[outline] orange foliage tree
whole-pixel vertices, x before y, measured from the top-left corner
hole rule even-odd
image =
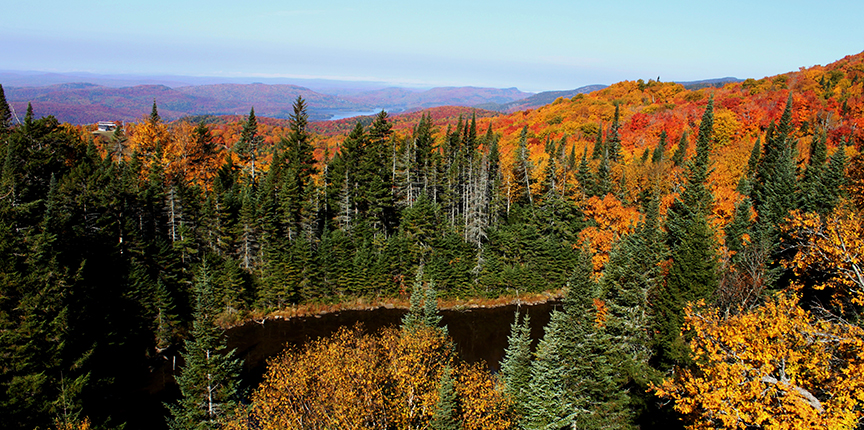
[[[817,319],[798,305],[797,298],[780,294],[752,311],[728,317],[716,309],[704,309],[704,302],[686,308],[686,329],[693,337],[689,344],[696,364],[692,369],[677,369],[674,376],[655,388],[658,395],[675,401],[674,408],[690,420],[690,429],[739,428],[805,429],[814,428],[836,429],[856,427],[864,401],[864,358],[860,353],[864,344],[864,332],[859,326]]]

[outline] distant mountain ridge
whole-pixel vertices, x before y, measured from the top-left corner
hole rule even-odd
[[[697,90],[702,88],[711,87],[721,87],[729,83],[741,82],[744,80],[733,77],[725,77],[721,78],[718,78],[694,81],[676,81],[676,83],[683,85],[686,89],[691,90]]]
[[[513,88],[455,87],[440,87],[425,89],[388,86],[379,82],[356,82],[319,79],[297,79],[292,81],[310,84],[315,88],[289,83],[289,78],[265,78],[260,82],[248,82],[255,78],[207,78],[203,77],[72,74],[29,72],[0,71],[0,84],[4,85],[7,100],[17,112],[24,112],[28,102],[32,103],[36,116],[52,114],[61,121],[76,124],[85,124],[103,120],[136,121],[149,113],[155,99],[161,115],[167,120],[204,115],[246,115],[253,106],[258,116],[286,119],[292,112],[292,105],[298,96],[306,99],[310,120],[318,121],[373,114],[382,109],[394,114],[444,106],[470,107],[504,113],[537,108],[551,103],[560,97],[566,98],[603,89],[606,85],[589,85],[571,90],[530,93]],[[700,81],[678,82],[690,90],[742,81],[736,78],[727,77]],[[229,83],[217,83],[221,79]]]
[[[567,98],[571,98],[579,94],[588,93],[606,88],[608,85],[596,84],[580,87],[572,90],[556,91],[549,91],[537,93],[523,99],[502,103],[497,103],[479,104],[473,107],[489,110],[510,113],[521,110],[534,108],[550,104],[560,97]]]
[[[44,86],[22,87],[4,87],[7,100],[16,111],[24,111],[28,103],[32,103],[36,116],[52,114],[61,121],[76,124],[92,123],[101,120],[135,121],[148,114],[155,99],[163,119],[172,120],[187,116],[206,115],[246,115],[253,106],[257,115],[264,117],[287,118],[293,111],[292,105],[299,95],[307,102],[310,119],[315,121],[374,113],[382,108],[395,113],[441,106],[471,106],[484,103],[504,103],[526,98],[530,95],[515,88],[502,89],[471,87],[441,87],[423,91],[400,88],[377,89],[344,96],[320,93],[305,87],[287,84],[218,84],[172,87],[164,85],[139,85],[128,87],[110,87],[84,82],[73,82]]]

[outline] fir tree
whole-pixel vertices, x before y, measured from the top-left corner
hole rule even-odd
[[[410,308],[408,313],[402,318],[402,327],[409,330],[412,330],[422,326],[433,328],[446,332],[446,328],[439,327],[441,318],[438,312],[436,293],[434,286],[434,282],[431,281],[425,285],[423,281],[423,266],[418,268],[415,278],[410,299]]]
[[[830,157],[823,175],[824,195],[823,201],[819,203],[823,213],[829,213],[836,207],[843,195],[847,180],[845,171],[847,162],[845,147],[845,142],[842,142]]]
[[[524,407],[524,416],[520,423],[522,428],[531,429],[561,429],[569,427],[580,412],[576,405],[583,402],[581,396],[573,396],[574,393],[568,392],[568,374],[572,363],[567,355],[567,349],[571,340],[565,332],[569,322],[566,314],[555,310],[544,330],[544,337],[538,344],[535,358],[530,367],[530,381],[527,387],[527,396]]]

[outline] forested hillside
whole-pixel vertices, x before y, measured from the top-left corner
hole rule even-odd
[[[165,410],[178,428],[226,426],[304,428],[592,428],[713,427],[855,428],[861,416],[864,335],[858,317],[864,298],[860,273],[864,164],[859,152],[864,142],[864,53],[824,66],[692,92],[676,83],[628,81],[535,109],[499,116],[436,110],[393,119],[384,112],[341,133],[313,133],[304,99],[296,98],[288,123],[256,118],[254,106],[241,121],[216,124],[163,121],[155,102],[149,115],[110,134],[91,134],[91,127],[61,124],[52,116],[14,121],[0,87],[0,322],[0,420],[11,428],[116,426],[133,418],[141,380],[172,351],[181,351],[180,399]],[[401,328],[376,335],[347,331],[274,361],[263,385],[245,401],[236,389],[237,360],[225,353],[220,327],[305,304],[410,296],[413,310]],[[460,364],[434,314],[438,298],[491,298],[560,289],[565,302],[534,349],[518,320],[500,374]],[[369,354],[369,360],[322,364],[320,378],[278,367],[316,363],[316,354],[350,360],[353,354]],[[363,388],[381,386],[390,391],[374,394]]]

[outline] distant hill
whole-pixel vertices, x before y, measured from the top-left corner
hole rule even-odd
[[[723,78],[719,78],[703,80],[693,81],[680,81],[675,83],[683,85],[686,89],[691,90],[697,90],[702,88],[711,87],[719,88],[729,83],[741,82],[744,80],[733,77],[725,77]]]
[[[76,124],[93,123],[100,120],[134,121],[148,114],[155,99],[161,116],[167,120],[204,115],[246,115],[253,106],[258,117],[287,118],[293,111],[292,104],[300,95],[307,103],[310,120],[317,121],[373,114],[382,109],[395,113],[442,106],[469,106],[485,103],[504,103],[526,98],[529,94],[513,88],[503,89],[468,87],[450,87],[416,90],[401,88],[385,88],[342,96],[320,93],[305,87],[287,84],[219,84],[172,87],[161,85],[139,85],[127,87],[112,87],[83,82],[74,82],[42,86],[22,87],[4,86],[6,98],[15,110],[23,113],[28,102],[32,103],[36,116],[52,114],[61,121]]]
[[[476,108],[507,113],[544,106],[551,103],[559,97],[567,98],[571,98],[578,94],[588,93],[608,87],[605,85],[598,85],[590,85],[571,90],[540,92],[520,100],[516,100],[505,103],[487,103],[474,105]]]
[[[527,98],[533,94],[520,91],[515,88],[498,89],[494,88],[468,87],[438,87],[427,90],[416,90],[391,87],[362,93],[346,97],[346,99],[352,100],[365,105],[385,107],[394,111],[408,111],[440,106],[475,106],[481,104],[488,104],[492,105],[509,103]]]

